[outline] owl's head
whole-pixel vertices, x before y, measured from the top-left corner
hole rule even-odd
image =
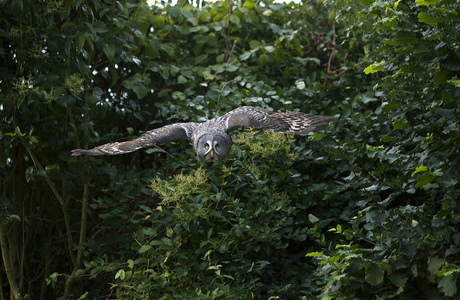
[[[229,153],[232,145],[232,141],[229,135],[225,133],[217,134],[207,133],[199,137],[195,150],[200,160],[205,161],[222,161]]]

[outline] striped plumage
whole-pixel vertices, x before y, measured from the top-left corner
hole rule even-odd
[[[201,123],[192,122],[186,123],[178,123],[169,125],[148,131],[139,137],[131,141],[110,143],[99,146],[89,150],[79,149],[72,150],[72,155],[76,156],[83,155],[97,156],[98,155],[117,155],[132,152],[142,148],[164,143],[181,140],[187,140],[191,142],[196,153],[199,158],[204,161],[221,161],[229,154],[232,144],[228,131],[233,128],[241,126],[265,129],[283,133],[294,134],[300,134],[324,128],[332,121],[332,117],[328,116],[321,116],[288,111],[284,112],[274,112],[258,107],[246,106],[242,106],[223,115]]]

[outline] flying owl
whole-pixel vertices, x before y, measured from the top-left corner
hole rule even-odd
[[[115,155],[133,152],[139,149],[159,144],[182,140],[188,140],[192,145],[199,159],[203,161],[221,161],[229,154],[232,144],[232,140],[230,136],[227,132],[234,127],[242,126],[272,130],[272,131],[290,134],[302,134],[307,132],[324,128],[332,121],[332,117],[328,116],[321,116],[288,111],[284,112],[274,112],[258,107],[246,106],[242,106],[223,115],[216,117],[205,122],[199,122],[178,123],[169,125],[148,131],[139,137],[131,141],[110,143],[98,146],[90,150],[78,149],[72,150],[72,156],[87,155],[91,156],[108,155]]]

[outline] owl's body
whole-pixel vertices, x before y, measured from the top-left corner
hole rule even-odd
[[[182,140],[188,140],[192,145],[199,159],[205,161],[222,161],[229,153],[232,145],[232,141],[228,131],[235,127],[242,126],[266,129],[278,132],[292,134],[300,134],[326,127],[333,118],[329,116],[321,116],[288,111],[284,112],[274,112],[258,107],[242,106],[225,114],[201,123],[192,122],[186,123],[178,123],[169,125],[148,131],[139,137],[131,141],[111,143],[102,145],[89,150],[79,149],[72,150],[72,155],[76,156],[83,155],[97,156],[98,155],[117,155],[132,152],[142,148],[164,143]]]

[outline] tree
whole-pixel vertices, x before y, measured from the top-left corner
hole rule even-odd
[[[176,6],[150,7],[143,1],[75,1],[38,3],[14,0],[1,4],[0,26],[0,138],[1,210],[0,241],[3,262],[0,273],[1,297],[50,299],[116,297],[124,299],[173,298],[340,298],[377,297],[392,298],[456,297],[458,287],[458,147],[458,39],[458,2],[354,2],[328,1],[286,5],[263,1],[205,3],[198,9],[182,1]],[[200,162],[186,143],[164,145],[124,156],[89,158],[70,157],[70,150],[131,138],[146,130],[179,121],[202,121],[242,105],[256,105],[271,109],[292,110],[336,116],[328,129],[299,138],[258,131],[239,132],[227,161],[217,164]]]

